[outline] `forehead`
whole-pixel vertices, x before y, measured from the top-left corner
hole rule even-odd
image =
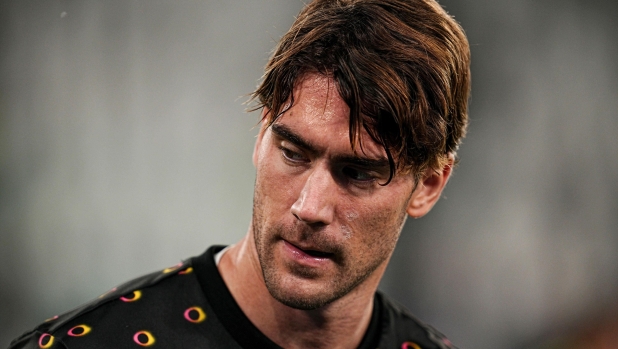
[[[300,79],[294,90],[294,104],[276,120],[274,124],[280,124],[320,147],[326,147],[349,153],[355,153],[350,142],[349,134],[350,120],[350,108],[341,97],[338,91],[336,82],[330,77],[319,74],[307,74]],[[374,158],[385,158],[386,154],[383,148],[373,140],[365,130],[361,128],[359,135],[362,143],[362,155]],[[358,145],[355,150],[361,149]]]
[[[302,77],[295,87],[293,92],[295,101],[292,112],[297,114],[301,113],[308,125],[312,125],[322,123],[332,123],[334,122],[349,123],[349,117],[350,109],[340,96],[335,81],[331,78],[323,75],[313,74],[309,74]]]

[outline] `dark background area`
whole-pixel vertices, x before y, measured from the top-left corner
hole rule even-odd
[[[258,82],[264,65],[278,38],[288,29],[303,3],[286,0],[200,2],[126,1],[49,1],[0,1],[0,270],[0,346],[47,318],[74,307],[132,277],[171,265],[216,243],[233,243],[245,233],[250,219],[254,172],[250,159],[258,114],[245,114],[242,103]],[[381,288],[463,348],[527,348],[594,321],[618,300],[618,141],[618,28],[614,21],[618,8],[616,1],[560,1],[452,0],[440,2],[465,28],[472,48],[473,87],[470,108],[471,127],[459,153],[461,161],[441,200],[427,217],[407,222]]]

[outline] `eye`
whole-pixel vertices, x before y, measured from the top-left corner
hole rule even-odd
[[[290,149],[283,146],[279,146],[283,156],[286,160],[294,163],[307,162],[308,160],[304,155],[298,152],[296,152]]]
[[[370,182],[374,180],[375,178],[370,172],[357,169],[358,168],[351,167],[347,166],[349,167],[345,167],[341,170],[346,177],[355,181],[362,182]]]

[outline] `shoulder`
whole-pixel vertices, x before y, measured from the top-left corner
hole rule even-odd
[[[190,260],[169,268],[140,277],[113,288],[95,299],[67,313],[50,318],[32,330],[13,340],[9,349],[28,348],[121,348],[138,344],[144,346],[159,339],[150,329],[159,329],[163,326],[182,326],[184,322],[199,322],[205,315],[199,305],[205,302],[193,273]]]
[[[424,349],[456,349],[456,347],[442,334],[434,328],[418,319],[409,312],[405,307],[378,291],[375,300],[380,303],[382,310],[382,315],[381,320],[383,333],[380,344],[380,348]]]

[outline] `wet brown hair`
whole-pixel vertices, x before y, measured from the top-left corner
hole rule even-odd
[[[349,137],[354,150],[362,146],[359,135],[362,126],[373,140],[384,147],[391,167],[390,180],[397,171],[412,173],[418,181],[427,168],[439,169],[448,163],[448,154],[454,155],[466,131],[467,121],[467,105],[470,86],[470,63],[468,42],[462,29],[455,20],[444,11],[437,2],[430,0],[314,0],[303,9],[290,29],[281,39],[266,67],[262,82],[251,97],[259,103],[251,109],[268,108],[262,119],[268,127],[294,103],[293,90],[306,73],[317,73],[332,77],[337,84],[337,90],[350,109]]]

